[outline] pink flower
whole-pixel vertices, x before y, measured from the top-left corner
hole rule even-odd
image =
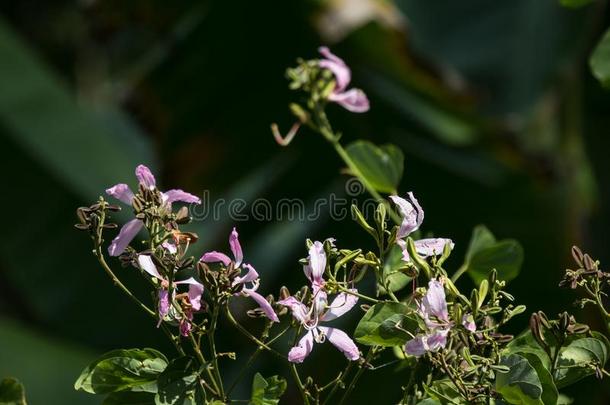
[[[307,331],[303,337],[299,340],[298,344],[291,349],[288,355],[289,362],[300,363],[310,354],[313,349],[314,343],[322,343],[327,339],[350,360],[356,360],[360,358],[360,354],[358,348],[353,341],[346,333],[339,329],[320,325],[320,322],[325,322],[333,320],[347,313],[357,302],[358,298],[352,294],[346,293],[341,293],[336,296],[331,305],[326,307],[321,310],[317,308],[315,300],[311,308],[307,308],[302,302],[291,296],[278,302],[281,305],[288,307],[291,311],[293,316]],[[358,290],[349,290],[355,292]]]
[[[260,282],[259,276],[255,269],[249,264],[243,262],[243,253],[241,245],[238,238],[238,233],[234,227],[229,238],[229,243],[233,256],[234,260],[225,254],[220,252],[215,251],[207,252],[201,257],[200,261],[208,263],[220,262],[227,266],[234,262],[234,268],[246,269],[246,275],[237,277],[233,280],[233,286],[242,285],[242,290],[236,294],[252,298],[259,306],[268,318],[274,322],[279,322],[277,315],[267,300],[257,292]]]
[[[354,88],[346,90],[351,80],[351,69],[346,65],[342,59],[331,53],[327,47],[320,47],[319,51],[324,58],[319,61],[319,66],[331,71],[335,77],[335,86],[327,100],[335,102],[352,112],[360,113],[368,111],[370,107],[368,98],[362,90]]]
[[[424,321],[426,328],[423,333],[416,336],[407,342],[405,346],[406,353],[417,357],[421,356],[427,352],[434,352],[446,346],[448,334],[454,324],[450,319],[449,316],[443,282],[434,279],[429,282],[427,291],[423,299],[418,304],[418,308],[417,312]],[[476,331],[476,326],[472,314],[464,314],[462,318],[462,324],[468,331],[472,332]]]
[[[429,283],[427,292],[422,301],[418,303],[418,308],[417,312],[424,321],[426,328],[425,333],[419,335],[407,342],[405,346],[406,353],[415,356],[420,356],[429,351],[434,352],[445,347],[447,340],[447,336],[453,324],[449,318],[445,293],[442,282],[432,279]]]
[[[475,332],[476,330],[476,324],[472,315],[468,313],[463,315],[462,320],[462,324],[467,330],[471,332]]]
[[[306,276],[310,281],[314,297],[314,305],[320,313],[327,305],[327,295],[323,288],[325,284],[325,281],[323,275],[326,269],[327,259],[323,242],[315,241],[309,249],[308,264],[303,266],[303,270]]]
[[[150,255],[138,254],[138,262],[141,269],[160,281],[160,287],[158,291],[158,309],[159,321],[157,326],[159,326],[164,318],[170,311],[169,288],[169,280],[159,273]],[[185,284],[189,285],[188,297],[192,310],[186,312],[187,319],[182,319],[180,325],[181,332],[190,331],[190,321],[192,320],[192,311],[199,311],[201,308],[201,298],[204,286],[192,277],[188,279],[180,281],[174,281],[174,285],[181,285]],[[182,325],[187,322],[189,325]],[[189,336],[187,332],[185,336]]]
[[[402,221],[396,237],[397,239],[396,243],[400,246],[403,252],[403,260],[409,263],[410,259],[407,249],[405,238],[420,228],[424,218],[424,211],[411,191],[407,196],[408,200],[394,195],[388,197],[395,203],[402,218]],[[443,238],[427,238],[414,241],[415,248],[418,254],[424,258],[442,254],[446,244],[450,244],[452,250],[455,244],[449,239]]]
[[[143,222],[138,219],[133,219],[125,224],[111,243],[108,249],[110,256],[119,256],[126,248],[144,226]],[[200,204],[201,202],[199,198],[193,195],[178,189],[174,189],[161,193],[164,203],[170,205],[174,202],[180,202]],[[127,184],[119,183],[107,189],[106,193],[128,205],[132,205],[134,194]],[[156,180],[149,168],[143,165],[140,165],[136,167],[135,173],[140,185],[152,190],[156,188]]]

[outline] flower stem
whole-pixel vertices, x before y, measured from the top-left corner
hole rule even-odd
[[[364,364],[360,365],[358,370],[354,376],[346,390],[337,405],[342,405],[347,399],[353,390],[357,382],[361,376],[364,371],[366,363],[367,365],[374,354],[374,349],[375,348],[371,347],[368,352],[366,356]]]
[[[292,362],[290,366],[291,372],[303,399],[303,401],[304,405],[309,405],[310,403],[308,395],[298,373],[298,371],[295,364],[293,363]]]
[[[235,320],[227,304],[225,307],[225,313],[227,317],[231,324],[239,330],[242,334],[255,343],[259,346],[267,350],[278,357],[288,362],[288,358],[270,347],[265,343],[260,340],[254,336]]]
[[[101,250],[101,246],[97,245],[94,251],[95,255],[102,267],[112,280],[115,286],[116,286],[122,291],[143,310],[150,316],[157,319],[157,314],[151,309],[142,302],[121,282],[111,269],[105,260],[104,256]]]
[[[215,376],[218,383],[218,387],[221,395],[223,398],[225,397],[223,385],[218,363],[218,357],[216,349],[215,340],[215,333],[218,319],[219,311],[218,306],[214,306],[210,331],[207,335],[210,347]]]
[[[201,366],[205,368],[207,374],[214,387],[214,391],[213,394],[224,399],[224,394],[222,394],[221,390],[217,381],[215,375],[213,375],[208,366],[208,363],[205,358],[200,348],[198,343],[195,339],[192,333],[189,333],[189,341],[190,341],[194,351],[197,358],[201,364]]]

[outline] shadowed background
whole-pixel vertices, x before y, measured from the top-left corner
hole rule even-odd
[[[401,191],[413,190],[427,213],[423,229],[453,239],[457,245],[449,267],[458,268],[473,227],[483,222],[500,238],[514,237],[522,242],[526,255],[521,274],[509,289],[531,311],[541,309],[552,315],[570,307],[575,294],[556,288],[575,243],[607,264],[610,219],[609,96],[590,74],[586,59],[608,20],[603,1],[578,10],[563,9],[554,0],[384,1],[380,0],[290,1],[53,1],[21,0],[0,5],[0,162],[3,196],[0,201],[4,229],[0,245],[0,377],[11,375],[23,380],[31,404],[94,404],[102,399],[73,391],[72,384],[84,366],[97,355],[117,347],[153,347],[170,352],[162,334],[107,279],[92,257],[87,236],[73,229],[75,207],[90,204],[108,186],[122,181],[134,185],[133,170],[139,162],[152,166],[165,188],[179,187],[197,194],[209,189],[212,201],[218,198],[268,199],[301,198],[307,201],[345,191],[341,164],[323,138],[303,130],[287,149],[273,142],[268,125],[276,120],[285,129],[292,123],[286,104],[295,98],[288,90],[283,71],[299,57],[313,58],[319,44],[327,44],[354,69],[354,84],[370,95],[372,110],[364,115],[351,114],[336,106],[329,107],[332,120],[348,142],[360,138],[399,145],[406,155]],[[235,222],[226,216],[195,222],[191,227],[202,239],[191,251],[196,256],[209,249],[226,249],[230,227],[238,225],[246,257],[261,273],[263,293],[276,293],[281,284],[296,290],[305,282],[297,259],[306,255],[304,240],[335,236],[342,247],[368,246],[368,238],[352,221],[334,222],[324,211],[318,221],[265,221]],[[396,402],[405,375],[388,368],[364,376],[351,404]],[[327,345],[318,347],[305,363],[304,370],[331,380],[344,361],[342,355]],[[590,378],[571,393],[578,403],[609,403],[610,386]],[[255,348],[227,328],[219,340],[221,348],[247,355]],[[135,271],[116,270],[143,297]],[[601,328],[595,313],[574,310],[582,320]],[[229,380],[238,372],[238,363],[227,360],[222,363]],[[526,314],[514,320],[513,334],[527,327]],[[351,332],[359,316],[352,313],[341,327]],[[238,397],[249,397],[250,378],[236,390]],[[261,360],[255,366],[267,375],[275,364]],[[283,401],[294,404],[299,398],[291,386]]]

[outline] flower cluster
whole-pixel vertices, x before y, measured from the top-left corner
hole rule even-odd
[[[323,58],[300,62],[298,67],[288,70],[292,88],[305,94],[305,104],[290,106],[298,121],[285,139],[273,128],[277,141],[286,146],[303,123],[323,136],[378,203],[374,217],[370,222],[354,204],[351,211],[355,220],[375,241],[375,250],[337,248],[335,238],[307,242],[308,256],[300,261],[307,283],[294,295],[284,286],[277,297],[259,293],[261,278],[252,264],[246,262],[237,229],[233,228],[228,238],[230,254],[209,250],[198,258],[188,254],[198,235],[179,229],[191,220],[186,206],[174,211],[176,203],[201,204],[200,198],[181,190],[158,191],[156,178],[144,164],[136,167],[137,191],[122,183],[106,189],[106,194],[130,206],[135,216],[120,228],[107,249],[109,256],[118,257],[123,266],[136,268],[151,287],[153,307],[142,301],[123,284],[106,261],[105,232],[118,226],[107,221],[120,207],[108,204],[103,197],[89,207],[79,208],[77,228],[88,232],[93,241],[94,254],[115,285],[149,315],[174,344],[177,354],[171,359],[152,349],[119,350],[106,354],[84,370],[74,387],[88,392],[110,394],[105,403],[175,403],[177,399],[206,404],[232,403],[232,386],[226,391],[221,370],[224,356],[236,360],[235,350],[219,351],[218,330],[228,323],[257,346],[239,374],[238,381],[259,353],[271,353],[287,365],[305,405],[333,403],[346,403],[361,375],[400,362],[395,386],[400,404],[449,403],[460,405],[475,403],[558,404],[558,390],[588,375],[610,375],[604,368],[610,348],[607,338],[563,312],[556,321],[539,311],[530,317],[530,329],[515,339],[501,331],[508,321],[525,311],[505,289],[507,283],[499,278],[511,257],[521,252],[518,244],[499,241],[485,228],[474,233],[464,264],[451,276],[443,266],[455,247],[451,238],[418,238],[425,212],[413,194],[383,196],[379,193],[399,187],[379,189],[354,160],[340,142],[341,134],[333,129],[324,110],[329,103],[337,103],[349,111],[361,113],[369,109],[369,100],[361,89],[349,88],[352,70],[325,46],[319,50]],[[610,284],[610,276],[600,269],[600,263],[575,248],[572,253],[579,268],[567,271],[561,285],[584,290],[587,295],[580,303],[595,305],[608,323],[610,316],[605,304]],[[319,375],[301,379],[299,367],[318,344],[328,341],[345,356],[344,367],[331,382],[319,382]],[[287,383],[278,375],[266,378],[256,373],[250,403],[278,403]],[[364,312],[351,334],[331,323],[357,307]],[[258,307],[245,313],[261,326],[253,333],[243,313],[233,314],[234,300],[250,298]],[[456,287],[459,277],[469,272],[476,284],[467,295]],[[386,164],[391,157],[378,150],[362,160]],[[141,243],[132,243],[141,230],[148,235]],[[290,331],[294,332],[291,343],[281,338]],[[479,254],[476,272],[469,265]],[[122,383],[126,375],[130,376],[128,387]],[[520,266],[522,256],[511,263]]]
[[[433,279],[429,282],[427,291],[423,299],[417,304],[417,313],[424,322],[425,328],[423,332],[407,342],[405,345],[405,353],[415,356],[421,356],[427,352],[434,352],[446,346],[447,342],[447,337],[454,324],[450,319],[447,304],[446,297],[442,280]],[[475,322],[470,314],[464,314],[462,321],[462,325],[471,332],[475,332],[476,328]]]

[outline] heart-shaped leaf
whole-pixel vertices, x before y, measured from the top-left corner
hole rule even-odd
[[[187,356],[172,360],[162,373],[159,376],[157,381],[158,391],[155,400],[155,405],[183,405],[201,403],[203,402],[203,393],[199,384],[197,384],[199,376],[197,363],[193,357]]]
[[[265,379],[260,373],[256,373],[253,380],[252,386],[251,405],[276,405],[279,403],[279,399],[287,388],[287,383],[285,379],[278,376],[273,376]]]
[[[354,333],[355,339],[360,343],[367,345],[392,346],[399,346],[403,344],[412,337],[406,331],[414,333],[417,329],[419,325],[417,320],[409,314],[409,309],[405,304],[399,303],[378,303],[369,309],[359,323]]]
[[[466,266],[468,273],[474,281],[478,284],[483,280],[488,278],[489,273],[494,269],[496,269],[501,280],[509,281],[517,277],[520,271],[523,260],[523,249],[517,240],[508,239],[497,241],[493,234],[483,225],[479,225],[474,229],[466,255],[466,260],[463,266]]]
[[[544,405],[542,399],[543,388],[539,377],[534,368],[530,364],[526,358],[516,354],[512,354],[502,359],[501,364],[510,368],[508,372],[502,372],[498,371],[496,377],[496,389],[502,396],[505,401],[510,404],[537,405]]]
[[[368,141],[359,140],[352,143],[346,147],[346,151],[355,167],[350,167],[356,176],[361,175],[369,185],[379,192],[390,193],[396,193],[397,188],[402,176],[404,168],[404,156],[401,150],[394,145],[388,144],[379,147]]]
[[[153,349],[140,349],[116,350],[106,353],[89,365],[81,374],[75,384],[75,389],[97,394],[103,394],[121,391],[156,392],[157,388],[156,380],[167,366],[168,362],[166,357],[161,353]]]
[[[557,387],[562,388],[571,384],[587,376],[594,374],[596,366],[603,367],[608,359],[609,349],[606,341],[594,337],[577,339],[571,343],[561,351],[555,376]]]

